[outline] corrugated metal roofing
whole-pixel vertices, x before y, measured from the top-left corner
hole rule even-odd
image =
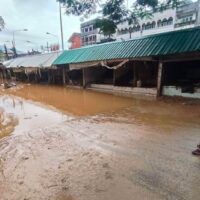
[[[52,64],[58,57],[61,53],[62,52],[51,52],[53,53],[41,54],[34,55],[28,56],[20,57],[4,62],[3,64],[8,68],[13,67],[11,68],[22,67],[50,67]]]
[[[77,49],[69,50],[65,51],[55,60],[53,64],[56,65],[77,63],[93,61],[105,60],[129,58],[135,58],[153,56],[159,56],[175,54],[179,53],[192,52],[200,51],[200,27],[197,28],[187,29],[148,36],[136,39],[125,41],[119,42],[115,42],[90,46]]]

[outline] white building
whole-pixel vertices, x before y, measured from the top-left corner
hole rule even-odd
[[[174,9],[170,8],[161,12],[155,12],[151,18],[147,18],[139,20],[136,24],[129,25],[127,21],[125,21],[117,26],[116,34],[114,34],[112,38],[118,40],[127,40],[133,38],[137,38],[143,36],[171,31],[186,28],[191,28],[200,25],[200,0],[196,1],[198,2],[194,2],[178,7],[180,8]],[[99,34],[98,30],[94,28],[95,19],[81,24],[82,46],[100,43],[106,36]]]

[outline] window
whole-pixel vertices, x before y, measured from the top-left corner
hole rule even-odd
[[[171,16],[168,20],[168,25],[172,25],[173,23],[173,18]]]
[[[138,32],[136,31],[140,31],[140,25],[139,25],[135,27],[135,31]]]
[[[145,30],[145,24],[142,24],[142,30]]]
[[[90,26],[89,29],[90,32],[93,31],[93,26]]]
[[[165,18],[164,18],[161,25],[163,26],[167,26],[168,24],[168,20]]]
[[[157,26],[160,27],[162,26],[162,24],[161,20],[158,20],[157,22]]]
[[[152,23],[152,28],[155,28],[156,24],[156,22],[154,20]]]
[[[152,28],[151,23],[148,22],[145,26],[145,30],[151,29]]]
[[[93,41],[96,42],[96,35],[93,35]]]
[[[86,27],[85,30],[85,32],[88,32],[88,27]]]
[[[92,36],[89,36],[89,40],[90,42],[94,39],[93,38]]]

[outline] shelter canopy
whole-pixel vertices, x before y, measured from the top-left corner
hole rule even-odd
[[[176,54],[196,52],[200,52],[200,27],[195,28],[187,29],[152,35],[130,40],[118,42],[113,42],[109,43],[90,46],[77,49],[69,50],[65,51],[55,60],[53,64],[55,65],[72,64],[79,63],[103,61],[117,59],[130,59],[146,57],[161,56],[172,55]]]
[[[20,57],[6,61],[2,64],[8,68],[29,67],[42,68],[46,68],[51,67],[53,63],[58,57],[61,53],[62,52],[54,52],[50,53],[42,54],[32,55],[28,56]]]

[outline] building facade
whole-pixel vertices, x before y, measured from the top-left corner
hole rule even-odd
[[[147,18],[139,20],[136,24],[129,25],[127,21],[125,21],[117,26],[116,34],[113,35],[113,39],[119,40],[126,40],[143,36],[177,30],[179,29],[190,28],[200,25],[200,0],[184,5],[176,9],[171,8],[163,11],[164,12],[155,12],[151,18],[147,19]],[[101,43],[101,41],[105,39],[105,36],[100,34],[98,30],[94,26],[95,20],[91,20],[81,24],[81,28],[82,46],[90,45],[92,44]]]
[[[99,42],[100,42],[101,35],[99,33],[98,29],[96,29],[94,25],[96,20],[95,18],[94,20],[92,20],[85,22],[81,24],[81,30],[82,46],[83,46],[95,44]]]
[[[79,33],[73,33],[71,37],[70,37],[68,41],[70,44],[69,49],[71,49],[80,48],[82,45],[81,34]]]

